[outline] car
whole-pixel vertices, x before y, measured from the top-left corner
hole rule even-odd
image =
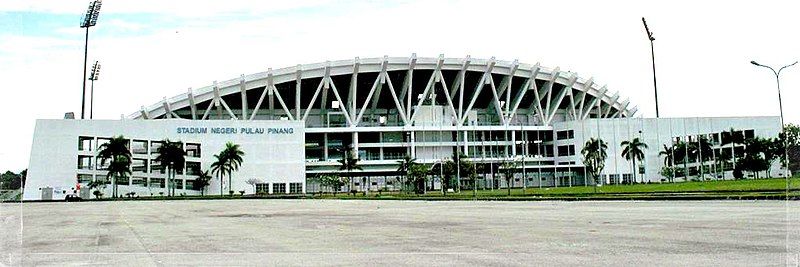
[[[80,197],[76,194],[67,194],[65,198],[65,201],[68,202],[77,202],[82,201],[82,198]]]

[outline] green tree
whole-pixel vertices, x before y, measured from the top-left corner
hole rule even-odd
[[[745,140],[744,136],[742,131],[738,131],[733,128],[729,128],[731,130],[722,132],[720,145],[722,146],[731,145],[730,152],[731,150],[731,158],[734,168],[736,167],[738,158],[736,154],[736,150],[735,149],[736,145],[744,144]]]
[[[669,146],[663,145],[663,149],[659,152],[659,156],[664,156],[664,167],[662,168],[661,175],[668,178],[669,182],[673,182],[674,174],[674,146]],[[666,168],[670,171],[665,173],[667,174],[666,176],[664,171]]]
[[[204,195],[205,187],[209,185],[211,177],[208,170],[204,170],[206,171],[201,172],[198,177],[194,180],[193,185],[193,190],[198,190],[201,192],[201,196]]]
[[[757,180],[759,177],[759,172],[769,170],[769,161],[765,156],[765,154],[775,154],[767,151],[772,150],[772,142],[767,139],[759,137],[745,139],[744,143],[745,145],[745,156],[740,162],[742,170],[751,172]]]
[[[227,142],[225,148],[220,152],[214,156],[216,160],[211,164],[212,172],[216,173],[220,179],[220,195],[223,195],[223,185],[222,180],[227,173],[229,179],[228,188],[230,196],[233,194],[232,184],[232,173],[238,170],[242,163],[245,153],[241,150],[239,145],[231,142]]]
[[[591,174],[596,184],[600,181],[600,175],[605,165],[605,161],[607,157],[607,146],[606,142],[601,139],[590,138],[586,142],[581,150],[581,153],[583,157],[583,161],[588,173]]]
[[[346,175],[352,182],[352,170],[364,170],[359,164],[360,159],[355,157],[350,149],[347,149],[343,158],[336,161],[340,163],[339,171],[346,171]]]
[[[112,138],[109,142],[102,144],[99,149],[98,156],[101,160],[101,165],[105,165],[106,160],[110,160],[107,177],[111,178],[112,190],[112,197],[117,197],[117,192],[116,175],[124,173],[123,169],[127,169],[129,174],[130,172],[131,153],[128,148],[128,140],[121,135]]]
[[[409,155],[405,155],[403,159],[397,161],[398,165],[398,167],[397,171],[404,176],[404,181],[401,181],[401,185],[405,185],[406,183],[407,182],[404,182],[409,180],[409,171],[413,166],[417,165],[416,158],[413,158]]]
[[[168,139],[164,139],[162,145],[158,148],[156,152],[159,155],[154,159],[167,168],[168,187],[168,195],[175,196],[175,177],[178,172],[182,173],[185,166],[185,158],[187,154],[183,149],[181,141],[173,142]]]
[[[25,170],[19,174],[7,171],[0,176],[0,184],[3,186],[0,189],[7,190],[14,190],[19,189],[24,187],[24,180],[27,170]]]
[[[512,181],[516,172],[516,163],[512,161],[507,161],[502,163],[500,172],[501,171],[506,181],[507,188],[509,197],[511,194]]]
[[[633,167],[633,179],[632,183],[636,182],[636,175],[638,171],[636,161],[642,161],[644,157],[644,150],[648,148],[647,144],[642,142],[639,138],[635,138],[629,141],[623,141],[620,145],[623,149],[622,154],[621,152],[622,157],[629,161],[632,161]],[[642,176],[642,182],[644,182],[644,178]]]
[[[420,194],[425,193],[426,181],[427,176],[430,171],[427,165],[421,164],[415,164],[409,168],[408,174],[410,179],[407,182],[411,184],[415,190],[415,193]]]
[[[342,178],[337,175],[329,174],[324,174],[319,176],[318,175],[317,179],[320,185],[324,187],[328,187],[333,194],[335,196],[337,192],[341,190],[341,187],[345,185],[345,183],[342,179]]]

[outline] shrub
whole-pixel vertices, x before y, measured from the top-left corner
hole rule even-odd
[[[240,190],[239,192],[241,196],[242,195],[243,196],[245,192],[244,190]]]

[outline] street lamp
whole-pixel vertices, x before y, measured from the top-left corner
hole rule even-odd
[[[98,80],[99,79],[100,69],[101,65],[100,67],[99,61],[96,61],[92,68],[91,75],[90,73],[89,80],[91,80],[90,101],[90,121],[93,117],[93,87],[94,81]]]
[[[85,108],[86,80],[86,73],[88,57],[88,42],[89,28],[95,26],[98,18],[100,9],[102,4],[102,0],[94,0],[89,6],[85,15],[82,17],[80,27],[82,28],[86,28],[85,41],[84,65],[83,70],[83,79],[82,96],[81,119],[84,119]]]
[[[784,174],[785,179],[786,177],[787,189],[787,199],[788,197],[788,175],[789,171],[788,148],[788,137],[785,129],[781,97],[779,76],[782,70],[789,67],[793,66],[799,62],[797,60],[793,63],[782,67],[776,72],[772,67],[760,64],[755,61],[751,61],[750,63],[756,66],[768,68],[772,71],[776,78],[779,105],[781,124],[781,130],[784,135],[784,160],[786,167]]]
[[[656,118],[659,118],[658,97],[657,93],[656,78],[655,64],[654,53],[653,42],[655,39],[652,32],[650,31],[648,26],[644,17],[642,17],[642,21],[644,25],[647,35],[651,45],[651,54],[652,60],[653,76],[654,86],[655,98]]]

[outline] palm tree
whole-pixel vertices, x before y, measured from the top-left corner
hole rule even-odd
[[[158,155],[155,160],[161,163],[161,165],[167,167],[168,186],[169,184],[168,195],[175,196],[175,176],[178,170],[183,170],[185,166],[185,159],[186,153],[183,149],[181,142],[173,142],[168,139],[164,139],[162,145],[158,148],[156,152]]]
[[[595,180],[595,185],[599,181],[600,175],[604,167],[605,161],[607,157],[607,144],[602,139],[598,139],[590,138],[586,142],[581,150],[581,154],[583,155],[583,162],[586,167],[588,172],[593,176]],[[596,191],[596,185],[595,187],[595,193]]]
[[[339,170],[341,171],[342,170],[346,171],[348,178],[349,176],[352,183],[352,171],[355,170],[363,170],[362,166],[357,165],[360,159],[354,157],[353,153],[349,149],[345,151],[345,157],[339,160],[337,160],[340,164]]]
[[[418,163],[416,162],[416,158],[409,157],[411,156],[409,155],[405,155],[403,159],[397,161],[398,165],[397,171],[402,174],[404,178],[407,182],[409,179],[409,170]],[[405,185],[405,181],[404,180],[401,184],[401,185]]]
[[[663,156],[664,158],[664,165],[669,168],[673,168],[674,162],[674,146],[669,147],[665,145],[663,145],[663,150],[659,152],[659,156]],[[674,177],[674,172],[672,172],[672,176],[666,178],[668,178],[670,182],[674,182],[672,180]]]
[[[506,181],[507,185],[508,194],[510,197],[511,193],[511,187],[512,183],[511,182],[516,172],[515,167],[516,169],[516,165],[515,162],[509,161],[505,161],[507,162],[503,162],[501,166],[503,175]]]
[[[111,179],[115,181],[114,184],[114,189],[113,196],[116,197],[117,186],[118,186],[116,182],[116,178],[127,178],[131,174],[130,165],[131,164],[130,159],[122,155],[118,155],[115,159],[111,161],[108,170],[107,179]]]
[[[219,153],[221,154],[217,154],[213,155],[215,159],[215,160],[211,165],[211,169],[212,173],[216,174],[219,180],[220,186],[219,190],[221,197],[223,194],[223,178],[229,167],[223,153]]]
[[[214,155],[216,160],[211,164],[212,172],[215,172],[220,178],[220,195],[223,195],[222,187],[222,179],[227,172],[229,180],[228,187],[230,195],[233,191],[232,186],[232,172],[238,170],[243,160],[245,153],[241,150],[239,145],[231,142],[227,142],[225,148],[218,154]]]
[[[731,129],[722,133],[723,135],[720,146],[724,146],[730,144],[731,144],[731,158],[733,163],[734,169],[736,166],[737,158],[735,152],[735,146],[738,144],[744,144],[745,139],[741,131],[737,131],[733,128],[729,128]],[[723,137],[726,135],[728,135],[728,138]]]
[[[121,135],[112,138],[109,142],[102,144],[99,149],[98,156],[101,160],[101,165],[105,165],[105,161],[109,159],[111,160],[109,167],[107,177],[111,178],[112,188],[112,197],[116,197],[117,187],[115,174],[125,173],[122,169],[124,168],[129,169],[131,160],[131,153],[128,148],[128,140]],[[110,168],[114,165],[114,169]],[[130,171],[126,172],[130,174]]]
[[[636,182],[636,174],[638,171],[636,164],[636,160],[642,161],[644,157],[644,152],[643,150],[648,148],[647,144],[643,143],[639,138],[635,138],[630,141],[625,141],[621,142],[620,146],[623,147],[622,157],[629,161],[632,161],[633,167],[633,179],[632,183]],[[644,179],[641,180],[644,182]]]
[[[211,177],[208,170],[204,170],[206,171],[201,172],[198,177],[194,180],[193,185],[193,189],[201,191],[201,196],[205,195],[204,194],[205,187],[209,185],[209,180],[210,182]]]

